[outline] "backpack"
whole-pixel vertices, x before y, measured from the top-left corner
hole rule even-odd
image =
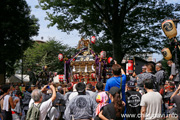
[[[47,113],[45,119],[46,120],[50,120],[51,119],[49,115],[52,107],[51,107]]]
[[[29,109],[26,116],[26,120],[39,120],[40,110],[41,103],[36,106],[35,104],[34,106],[34,102]]]

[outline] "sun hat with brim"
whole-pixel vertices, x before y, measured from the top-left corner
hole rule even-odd
[[[109,91],[110,94],[114,96],[116,93],[120,93],[120,89],[117,87],[112,87]]]

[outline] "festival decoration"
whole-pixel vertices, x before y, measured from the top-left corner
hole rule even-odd
[[[106,52],[105,51],[101,51],[100,54],[100,58],[105,58],[106,56]]]
[[[110,57],[109,56],[108,60],[109,65],[113,59],[114,58]]]
[[[91,39],[91,43],[94,44],[95,44],[96,39],[95,36],[92,36]]]
[[[96,74],[95,73],[91,73],[91,78],[94,79],[96,78]]]
[[[163,48],[161,52],[162,52],[163,57],[167,60],[170,60],[172,57],[172,55],[169,49],[170,48]]]
[[[63,54],[59,54],[58,57],[59,60],[62,61],[63,61]]]
[[[128,73],[131,74],[133,73],[133,60],[128,60]]]

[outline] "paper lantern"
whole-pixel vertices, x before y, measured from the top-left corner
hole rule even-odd
[[[128,73],[131,74],[133,73],[133,60],[128,60]]]
[[[64,55],[60,54],[59,53],[58,58],[60,61],[63,61],[63,56]]]
[[[65,75],[59,75],[59,80],[63,80],[64,76]]]
[[[59,82],[63,82],[64,78],[64,75],[60,75],[58,76],[59,78]]]
[[[64,79],[65,81],[65,77],[62,73],[62,75],[59,75],[59,81],[62,82],[63,82]]]
[[[94,44],[95,44],[96,39],[95,36],[92,36],[91,39],[91,43]]]
[[[106,56],[106,52],[105,51],[101,51],[100,53],[100,57],[103,58],[107,57]]]
[[[166,60],[170,60],[172,57],[172,55],[169,49],[170,48],[163,48],[161,52],[162,52],[163,56]]]
[[[109,65],[113,59],[114,58],[110,57],[109,56],[108,60]]]
[[[167,20],[162,23],[162,27],[163,31],[168,38],[170,39],[174,37],[176,37],[177,33],[177,30],[175,25],[173,21],[171,20]]]
[[[91,73],[91,78],[94,79],[96,78],[96,74],[95,73]]]

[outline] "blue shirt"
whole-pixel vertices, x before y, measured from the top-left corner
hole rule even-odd
[[[116,87],[120,88],[121,79],[120,75],[119,77],[113,77],[107,80],[105,88],[105,91],[109,91],[111,88],[112,87]],[[122,76],[122,89],[121,87],[122,91],[122,99],[125,103],[125,92],[126,80],[126,76],[124,73]]]

